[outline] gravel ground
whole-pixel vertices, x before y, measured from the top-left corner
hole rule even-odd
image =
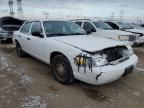
[[[63,85],[54,80],[51,70],[49,66],[29,56],[24,58],[19,58],[16,54],[14,47],[10,44],[0,44],[0,108],[97,108],[144,108],[144,48],[140,47],[133,49],[139,58],[139,62],[136,68],[133,73],[124,78],[118,80],[111,83],[100,86],[94,86],[77,81],[70,85]]]

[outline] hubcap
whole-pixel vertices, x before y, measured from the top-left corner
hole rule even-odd
[[[64,64],[59,62],[59,63],[56,64],[56,69],[55,69],[57,74],[58,74],[59,77],[64,78],[65,78],[65,65]]]

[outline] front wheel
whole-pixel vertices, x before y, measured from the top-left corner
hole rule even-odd
[[[73,72],[72,69],[71,65],[69,61],[65,56],[61,55],[59,55],[55,56],[52,60],[52,66],[53,74],[56,80],[61,83],[64,84],[71,84],[74,80]]]

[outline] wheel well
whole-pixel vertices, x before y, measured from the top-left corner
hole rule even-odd
[[[51,52],[50,61],[50,65],[52,63],[52,59],[56,56],[58,55],[62,55],[66,57],[65,55],[60,52],[53,52],[52,54]]]
[[[16,39],[15,38],[15,43],[18,43],[19,44],[18,40]]]

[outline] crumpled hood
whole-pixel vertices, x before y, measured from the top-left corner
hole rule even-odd
[[[131,29],[125,30],[131,32],[140,33],[144,35],[144,30],[142,29],[141,29],[133,28],[135,29]]]
[[[74,47],[78,48],[82,50],[89,51],[87,52],[92,52],[99,51],[106,48],[118,46],[123,46],[127,44],[123,42],[122,42],[109,39],[99,37],[88,35],[83,35],[77,36],[79,35],[76,35],[72,36],[65,36],[57,37],[53,37],[51,38],[55,40],[71,46]]]

